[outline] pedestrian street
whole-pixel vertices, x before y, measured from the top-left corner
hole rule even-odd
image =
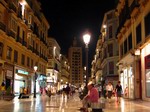
[[[0,100],[0,112],[80,112],[79,109],[81,106],[82,108],[82,103],[78,97],[78,94],[76,93],[75,92],[74,96],[70,96],[70,97],[68,100],[66,96],[65,98],[61,95],[53,95],[49,98],[48,96],[44,95],[43,96],[37,95],[37,98],[33,98],[33,96],[29,96],[31,97],[27,99],[18,99],[16,96],[15,99],[12,101],[8,101]],[[125,99],[121,99],[121,103],[119,105],[116,101],[115,103],[115,98],[113,98],[110,103],[106,100],[106,108],[102,111],[107,112],[149,112],[150,110],[150,104],[149,102],[141,101],[137,101]]]

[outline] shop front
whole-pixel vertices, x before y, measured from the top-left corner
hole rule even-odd
[[[30,80],[29,72],[24,69],[19,67],[15,67],[14,83],[14,92],[16,95],[20,94],[23,90],[25,87],[28,91],[29,93],[30,90],[30,83],[29,78]]]
[[[134,63],[135,59],[134,56],[133,56],[129,53],[128,55],[121,60],[120,60],[118,64],[119,66],[119,79],[121,82],[122,87],[124,95],[124,98],[134,99],[135,97],[135,85],[134,80],[135,82],[134,77],[134,72],[135,68]]]
[[[4,80],[6,85],[6,89],[10,88],[11,90],[12,93],[13,91],[13,85],[14,81],[13,79],[14,75],[13,72],[14,66],[13,65],[6,62],[4,64],[4,76],[5,76]]]
[[[0,44],[0,85],[4,80],[4,72],[3,68],[4,64],[5,61],[1,59],[2,57],[3,51],[3,47],[4,45],[1,41]]]
[[[142,97],[145,101],[146,100],[150,101],[150,43],[144,47],[141,51],[141,59],[142,73],[142,91],[143,89],[142,93]]]
[[[123,91],[124,95],[125,98],[134,99],[134,80],[133,69],[132,65],[128,65],[130,66],[126,67],[123,69],[122,70],[120,74],[120,79]]]

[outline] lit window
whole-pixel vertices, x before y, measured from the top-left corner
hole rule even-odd
[[[8,46],[7,47],[7,59],[11,60],[12,48]]]

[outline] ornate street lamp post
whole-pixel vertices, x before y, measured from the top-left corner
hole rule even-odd
[[[37,76],[36,72],[38,67],[36,66],[34,66],[35,75],[34,78],[34,98],[36,98],[36,82]]]
[[[86,84],[87,86],[89,76],[88,75],[88,45],[90,41],[90,37],[92,37],[88,34],[84,34],[86,35],[83,35],[83,39],[85,44],[86,54]]]

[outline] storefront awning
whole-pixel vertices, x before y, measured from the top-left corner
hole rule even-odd
[[[116,65],[117,66],[121,64],[122,65],[126,64],[130,64],[133,63],[134,59],[134,57],[130,52],[129,54],[122,58]]]

